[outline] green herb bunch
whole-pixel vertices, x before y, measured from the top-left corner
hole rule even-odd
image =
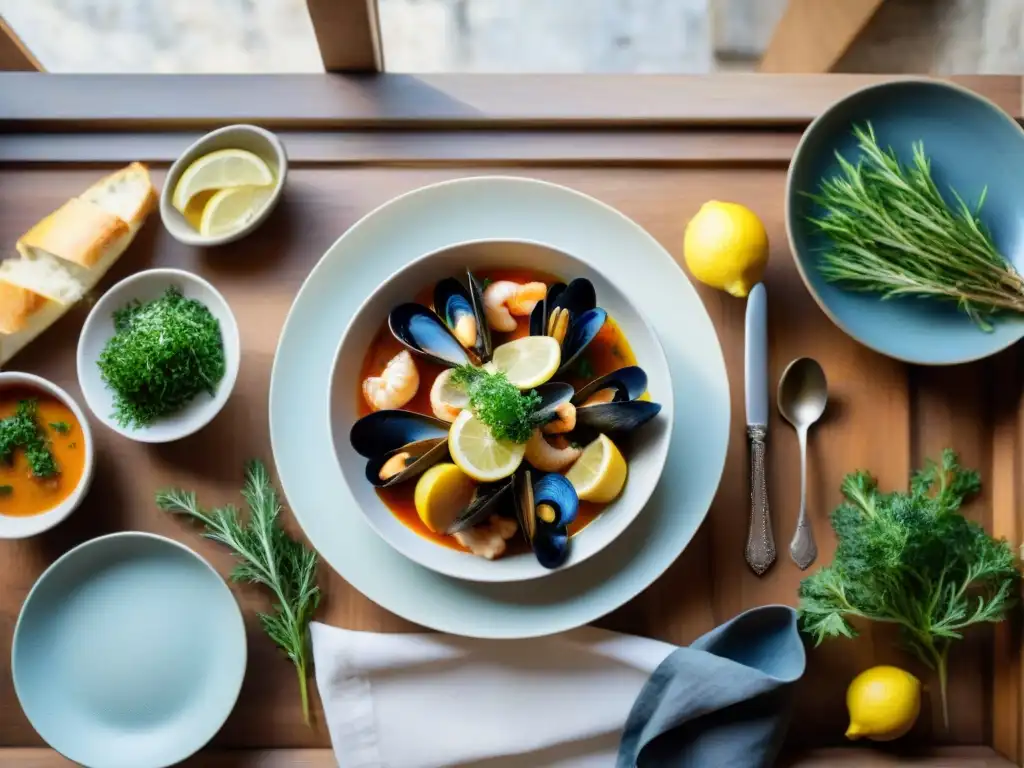
[[[522,392],[501,372],[492,373],[466,364],[455,369],[452,376],[452,382],[466,391],[472,410],[476,417],[488,427],[495,439],[523,443],[527,442],[537,424],[535,413],[542,399],[534,390],[527,393]]]
[[[14,451],[18,449],[24,450],[32,475],[37,478],[48,478],[60,473],[47,437],[38,422],[38,399],[29,398],[18,401],[14,415],[0,420],[0,461],[9,464],[13,461]]]
[[[185,298],[177,287],[170,287],[162,297],[144,304],[133,302],[114,313],[115,334],[100,354],[98,365],[104,381],[114,392],[115,406],[114,417],[122,427],[144,426],[163,416],[176,412],[202,392],[214,393],[226,370],[224,349],[219,323],[206,306],[197,300]]]
[[[799,588],[802,628],[819,643],[830,637],[856,637],[850,618],[898,624],[905,646],[938,675],[944,719],[948,727],[947,685],[947,658],[952,641],[961,639],[963,631],[974,624],[1002,621],[1015,600],[1019,575],[1016,558],[1007,541],[993,539],[977,524],[966,519],[959,511],[964,500],[980,491],[979,474],[962,468],[955,453],[946,449],[940,466],[931,462],[913,476],[907,492],[881,493],[874,479],[864,471],[847,475],[841,487],[846,500],[833,512],[832,522],[838,541],[833,563],[805,579]]]
[[[892,149],[882,150],[870,124],[852,129],[862,155],[855,165],[836,152],[842,175],[822,181],[818,193],[807,195],[826,212],[807,220],[832,241],[822,253],[819,270],[827,280],[841,283],[853,290],[879,293],[885,298],[908,296],[953,300],[982,329],[991,330],[990,318],[1002,311],[1024,312],[1024,279],[998,251],[979,216],[985,197],[984,190],[973,210],[952,188],[948,193],[956,205],[947,203],[931,176],[931,165],[922,142],[914,143],[912,164],[902,165]]]
[[[233,580],[262,584],[271,590],[276,600],[272,614],[259,614],[260,621],[269,636],[296,665],[304,720],[310,723],[307,681],[311,665],[308,632],[308,627],[321,597],[316,581],[317,555],[300,542],[290,537],[279,524],[280,502],[264,465],[255,459],[247,465],[242,493],[250,512],[247,521],[243,521],[238,510],[232,505],[204,511],[199,505],[195,493],[176,489],[161,491],[156,494],[157,507],[173,513],[186,515],[202,522],[207,529],[204,536],[229,547],[239,561],[232,575]]]

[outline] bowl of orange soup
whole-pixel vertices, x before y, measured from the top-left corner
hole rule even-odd
[[[33,536],[58,524],[76,508],[87,492],[93,476],[94,452],[92,438],[88,423],[80,407],[66,391],[46,379],[27,373],[3,371],[0,375],[0,538],[12,539]]]

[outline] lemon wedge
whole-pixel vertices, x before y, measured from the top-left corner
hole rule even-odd
[[[503,372],[512,384],[522,390],[532,389],[546,382],[554,376],[561,363],[561,345],[551,336],[527,336],[503,344],[494,349],[491,362],[496,370]]]
[[[610,502],[621,493],[627,478],[627,464],[620,451],[606,435],[602,434],[585,448],[583,452],[566,474],[566,478],[571,482],[581,500],[602,503]]]
[[[437,464],[426,471],[417,481],[414,493],[414,505],[421,520],[432,532],[445,533],[459,515],[470,503],[475,487],[474,481],[454,464],[445,462]]]
[[[233,187],[246,186],[271,186],[274,182],[273,173],[265,162],[252,152],[238,149],[225,149],[212,152],[199,158],[186,168],[179,178],[172,196],[172,204],[183,215],[191,199],[201,192],[208,190],[221,190]]]
[[[269,186],[246,186],[224,188],[214,193],[204,207],[198,229],[203,236],[213,236],[230,233],[239,229],[253,220],[263,208],[271,196],[273,188]],[[200,193],[193,200],[206,194]]]
[[[525,445],[503,440],[498,440],[493,437],[489,428],[467,410],[463,410],[453,423],[449,433],[448,445],[453,461],[465,474],[480,482],[492,482],[512,475],[522,462],[525,451]]]

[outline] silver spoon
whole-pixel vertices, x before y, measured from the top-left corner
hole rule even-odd
[[[796,429],[800,449],[801,485],[800,508],[796,530],[790,545],[790,554],[795,563],[802,569],[808,568],[817,557],[817,549],[811,524],[807,517],[806,502],[807,472],[807,436],[809,428],[823,415],[827,401],[827,381],[821,366],[812,358],[800,358],[790,363],[782,374],[778,389],[778,407],[782,416]]]

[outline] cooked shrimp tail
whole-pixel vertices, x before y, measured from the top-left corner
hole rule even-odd
[[[400,408],[407,404],[415,395],[419,386],[419,374],[410,351],[404,350],[389,361],[380,376],[371,376],[363,381],[362,390],[367,403],[373,411]]]
[[[499,280],[488,285],[483,294],[484,309],[488,324],[494,331],[511,332],[517,328],[515,316],[528,316],[539,301],[543,300],[547,292],[547,286],[541,282],[533,282],[521,284],[510,281]]]
[[[536,428],[526,444],[524,458],[537,469],[544,472],[560,472],[572,465],[582,453],[582,449],[572,446],[567,443],[562,447],[558,447],[550,443],[544,436],[540,429]]]
[[[561,402],[554,408],[555,418],[542,427],[542,431],[546,434],[560,434],[572,431],[576,426],[576,407],[570,402]]]

